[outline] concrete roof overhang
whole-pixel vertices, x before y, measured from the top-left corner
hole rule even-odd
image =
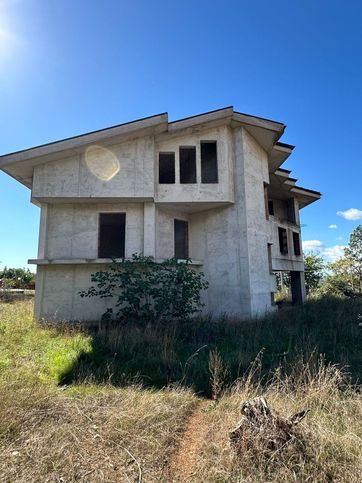
[[[269,172],[273,172],[281,166],[291,154],[294,148],[294,146],[283,143],[277,142],[270,151],[269,156]]]
[[[290,171],[282,169],[277,169],[274,173],[270,173],[270,184],[268,188],[268,193],[269,197],[276,199],[286,200],[293,197],[297,198],[299,203],[299,207],[302,208],[321,198],[321,193],[315,191],[300,187],[296,185],[297,179],[289,177]]]
[[[138,137],[159,133],[167,130],[168,122],[168,117],[167,113],[162,113],[157,115],[118,125],[53,142],[1,156],[0,157],[0,169],[8,174],[29,188],[31,187],[34,166],[66,158],[75,154],[83,152],[85,146],[95,143],[105,146],[124,141]]]

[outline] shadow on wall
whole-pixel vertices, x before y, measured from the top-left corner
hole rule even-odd
[[[191,388],[197,393],[207,396],[212,394],[216,386],[224,388],[243,376],[262,350],[261,365],[254,366],[255,378],[267,380],[278,366],[282,366],[284,372],[289,373],[296,368],[301,361],[314,365],[320,354],[324,354],[326,361],[348,367],[354,380],[360,380],[362,375],[362,332],[359,318],[362,313],[362,299],[346,300],[331,297],[307,302],[304,306],[288,307],[263,319],[243,321],[224,318],[216,319],[199,319],[183,324],[174,323],[145,326],[130,324],[118,325],[114,322],[100,327],[87,329],[92,337],[92,348],[90,352],[80,354],[73,366],[61,377],[60,384],[87,383],[121,386],[140,383],[146,387],[160,388],[176,384]]]

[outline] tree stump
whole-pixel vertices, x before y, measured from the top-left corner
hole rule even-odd
[[[236,452],[240,455],[246,452],[257,452],[259,456],[263,455],[269,457],[279,452],[287,447],[290,450],[300,451],[304,446],[303,440],[300,434],[296,428],[297,424],[302,421],[308,412],[308,410],[301,411],[288,418],[284,418],[275,414],[273,414],[264,397],[258,397],[247,401],[242,404],[241,409],[242,418],[234,429],[230,433],[230,443]]]

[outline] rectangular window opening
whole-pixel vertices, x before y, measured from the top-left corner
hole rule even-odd
[[[174,237],[175,259],[189,259],[188,238],[188,223],[187,221],[175,219],[174,222]]]
[[[218,183],[218,177],[217,154],[217,143],[213,141],[205,142],[201,142],[201,183]]]
[[[273,274],[272,263],[272,245],[268,243],[267,246],[268,257],[269,269],[269,273],[272,274]]]
[[[301,255],[300,238],[299,234],[295,232],[293,232],[293,241],[294,253],[296,256],[300,256]]]
[[[286,229],[279,227],[278,230],[279,238],[279,242],[280,252],[285,255],[288,254],[288,248],[287,231]]]
[[[159,184],[175,184],[175,153],[171,152],[169,153],[159,153]]]
[[[99,241],[98,254],[99,258],[112,258],[110,257],[124,258],[125,254],[125,229],[126,213],[101,213],[99,216]]]
[[[268,209],[269,215],[274,216],[274,204],[272,200],[268,200]]]
[[[189,184],[196,183],[196,147],[180,147],[179,151],[180,161],[180,183],[185,184]]]
[[[294,199],[292,198],[287,201],[287,220],[292,223],[294,224],[296,223],[296,219],[295,206]]]

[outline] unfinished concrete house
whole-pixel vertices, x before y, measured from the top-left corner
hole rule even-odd
[[[31,190],[31,201],[41,208],[38,256],[28,262],[37,265],[35,317],[57,320],[94,320],[100,318],[108,302],[94,298],[81,298],[78,291],[89,288],[91,274],[106,267],[112,256],[129,258],[135,253],[151,256],[158,260],[175,257],[181,260],[191,258],[194,269],[204,271],[210,287],[204,294],[205,312],[219,315],[224,313],[244,317],[260,315],[273,308],[276,288],[274,271],[290,271],[293,302],[303,301],[305,295],[304,268],[301,247],[299,210],[320,198],[320,193],[297,186],[289,171],[280,168],[292,152],[293,146],[278,141],[286,128],[282,123],[240,113],[229,107],[169,123],[167,113],[161,114],[6,155],[0,158],[0,168]]]

